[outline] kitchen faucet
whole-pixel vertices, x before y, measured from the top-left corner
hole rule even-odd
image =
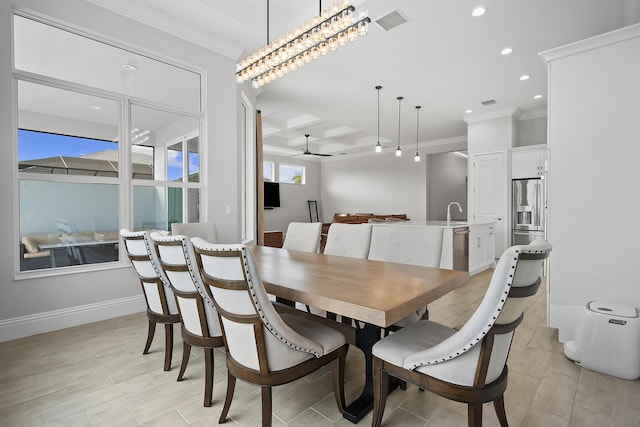
[[[447,225],[449,225],[451,221],[451,216],[450,209],[451,205],[457,205],[458,208],[460,213],[462,213],[462,209],[460,204],[457,202],[450,202],[447,207]]]

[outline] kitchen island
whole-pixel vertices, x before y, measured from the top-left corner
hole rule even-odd
[[[458,221],[429,221],[411,220],[403,223],[383,224],[374,224],[373,227],[432,227],[442,229],[442,236],[441,251],[439,267],[446,269],[454,269],[468,271],[471,276],[484,270],[495,266],[495,223],[491,222],[478,223]]]

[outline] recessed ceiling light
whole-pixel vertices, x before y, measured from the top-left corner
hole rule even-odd
[[[532,98],[537,99],[541,99],[543,96],[544,95],[538,94],[537,94]]]
[[[522,81],[524,81],[530,79],[530,76],[526,74],[522,75],[521,75],[519,79]]]
[[[472,15],[473,17],[477,17],[481,16],[485,14],[487,10],[485,7],[479,6],[472,11]]]
[[[469,114],[473,112],[473,110],[469,109],[468,109],[464,111],[466,112],[464,113]]]
[[[501,52],[502,55],[508,55],[512,53],[513,51],[513,49],[509,47],[506,47],[502,49]]]
[[[138,68],[134,65],[130,64],[126,64],[122,65],[122,67],[124,70],[131,71],[136,71],[137,69]]]
[[[89,108],[95,110],[101,110],[101,107],[96,105],[90,105]]]

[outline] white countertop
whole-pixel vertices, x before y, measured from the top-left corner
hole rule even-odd
[[[457,228],[473,226],[495,224],[495,222],[476,222],[458,221],[454,221],[448,222],[444,220],[412,220],[408,221],[397,222],[387,223],[382,223],[379,225],[402,225],[425,226],[436,226],[441,227],[446,229],[453,228]]]

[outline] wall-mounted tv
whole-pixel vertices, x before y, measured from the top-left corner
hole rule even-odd
[[[268,182],[264,181],[264,207],[269,208],[280,207],[280,202],[279,183],[275,182]]]

